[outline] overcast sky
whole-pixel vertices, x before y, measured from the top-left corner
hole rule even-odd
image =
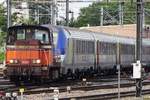
[[[6,0],[0,0],[0,4],[1,3]]]
[[[6,0],[0,0],[0,4],[5,1]]]

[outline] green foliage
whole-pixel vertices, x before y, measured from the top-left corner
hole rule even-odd
[[[21,18],[21,21],[20,19],[19,24],[23,24],[22,23],[29,25],[33,25],[38,23],[34,20],[30,18],[28,19]]]
[[[0,61],[1,63],[4,59],[4,49],[3,51],[5,40],[7,28],[7,21],[6,12],[6,8],[2,6],[4,5],[0,4]]]
[[[5,18],[7,18],[5,14],[5,9],[1,3],[0,6],[0,31],[5,31],[6,33],[7,27],[7,19]]]
[[[2,47],[4,42],[4,38],[6,37],[7,26],[7,22],[5,12],[5,7],[4,9],[3,5],[0,4],[0,47]]]
[[[28,25],[37,24],[37,22],[35,20],[31,18],[27,19],[23,18],[23,16],[19,17],[18,18],[17,13],[13,13],[12,18],[12,22],[16,24],[27,24]]]
[[[4,44],[5,42],[6,32],[0,32],[0,61],[1,63],[4,59]]]
[[[3,62],[4,60],[4,52],[0,52],[0,62]]]
[[[87,25],[89,24],[91,26],[95,26],[100,25],[101,11],[101,7],[105,8],[104,9],[104,16],[103,14],[104,20],[104,25],[114,24],[118,24],[119,22],[119,6],[118,2],[111,2],[113,3],[103,2],[104,3],[98,2],[100,3],[94,3],[88,7],[83,8],[80,10],[80,14],[76,21],[74,21],[72,25],[76,27],[88,26]],[[125,2],[123,5],[123,12],[124,16],[123,23],[126,24],[132,24],[136,23],[136,3],[130,2]],[[150,13],[150,2],[149,4],[148,2],[144,5],[146,9],[149,9],[149,15]],[[146,24],[150,24],[150,21],[149,20],[150,16],[145,16],[146,21],[145,19]],[[113,20],[111,19],[112,17],[113,19]]]
[[[146,3],[144,4],[145,8],[145,22],[146,24],[150,24],[150,3]]]

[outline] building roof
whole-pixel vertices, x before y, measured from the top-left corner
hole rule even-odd
[[[120,36],[131,37],[135,38],[136,36],[136,24],[128,24],[126,25],[116,25],[102,26],[98,26],[84,27],[80,28],[83,29],[90,30],[91,31],[100,33],[100,32],[108,34]],[[149,36],[150,32],[149,27],[147,28],[147,26],[144,30],[143,36],[141,37],[150,38],[150,34]],[[146,28],[147,29],[149,30],[147,32]]]

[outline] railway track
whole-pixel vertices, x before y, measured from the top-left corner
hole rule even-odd
[[[24,95],[34,95],[44,93],[53,94],[55,87],[58,87],[60,93],[63,93],[67,91],[66,88],[67,86],[71,86],[71,91],[83,91],[88,92],[86,91],[103,90],[112,89],[116,89],[118,85],[117,83],[117,79],[115,78],[111,78],[109,79],[105,79],[93,80],[88,81],[86,86],[81,86],[81,81],[70,81],[70,80],[63,83],[64,82],[57,82],[47,83],[43,85],[25,86],[24,85],[25,90]],[[64,100],[62,99],[68,100],[72,98],[79,99],[84,99],[86,100],[88,97],[88,99],[93,98],[97,98],[97,100],[103,99],[105,98],[107,99],[112,98],[116,98],[117,92],[115,93],[99,94],[85,96],[79,97],[80,96],[69,97],[63,98],[65,97],[60,98],[60,100]],[[19,87],[16,86],[8,80],[3,81],[3,80],[4,79],[0,78],[0,91],[11,92],[15,92],[19,93]],[[135,81],[129,79],[129,81],[125,80],[121,83],[121,88],[125,88],[134,87],[135,85]],[[130,96],[134,95],[135,91],[130,91],[129,93],[123,92],[121,93],[121,97],[124,97],[124,95]],[[142,83],[144,86],[148,86],[150,83],[150,81],[146,81]],[[12,85],[11,87],[8,86],[3,86],[3,88],[1,88],[2,84],[3,83],[6,85],[6,83]],[[149,93],[148,90],[143,90],[146,91]]]
[[[14,88],[16,87],[14,83],[9,81],[8,79],[3,79],[2,75],[0,78],[0,91],[3,91],[7,89]]]
[[[67,80],[63,81],[65,80],[57,81],[53,81],[55,82],[50,81],[42,84],[32,83],[19,83],[22,85],[16,86],[15,83],[11,82],[7,79],[3,79],[3,77],[0,77],[0,90],[11,91],[15,91],[17,90],[17,86],[18,88],[22,86],[30,89],[39,88],[52,87],[56,87],[71,86],[81,86],[82,84],[82,80]],[[113,82],[117,80],[115,78],[111,79],[113,78],[109,79],[109,77],[107,80],[105,76],[105,78],[99,79],[88,79],[87,84],[87,85],[91,85],[104,84],[107,82]],[[8,86],[11,85],[13,86],[12,88],[7,87],[8,84]],[[15,87],[15,89],[13,88],[14,87]]]
[[[109,100],[110,99],[117,98],[118,93],[117,90],[117,84],[113,84],[111,85],[107,85],[91,86],[80,86],[76,87],[72,86],[71,88],[71,92],[69,95],[66,89],[66,87],[59,87],[59,89],[58,87],[60,96],[59,100],[68,100],[72,99],[79,100],[94,100],[92,99],[96,100],[100,100],[105,99]],[[55,93],[54,92],[54,88],[50,87],[48,88],[35,89],[27,90],[23,93],[27,96],[26,97],[33,95],[34,96],[36,96],[44,93],[45,94],[46,94],[47,98],[49,98],[50,100],[54,98],[52,97]],[[123,83],[125,84],[121,84],[121,89],[124,90],[120,92],[121,96],[122,97],[135,96],[135,89],[132,89],[135,87],[135,83]],[[146,88],[143,89],[143,95],[146,94],[150,94],[150,85],[149,87],[150,82],[146,81],[148,82],[144,82],[143,84]],[[38,100],[42,100],[44,99],[45,100],[44,98],[46,98],[45,95],[43,98]],[[105,91],[103,94],[102,91]],[[43,95],[39,96],[42,97]],[[131,90],[129,89],[132,88]],[[29,99],[24,99],[27,100]]]
[[[88,100],[86,99],[91,100],[106,100],[113,99],[118,97],[118,92],[116,92],[114,93],[100,94],[95,95],[81,96],[71,97],[61,98],[58,100],[68,100],[72,99],[79,100]],[[123,97],[121,98],[126,97],[128,97],[131,96],[129,97],[134,96],[136,95],[136,91],[129,91],[127,92],[120,92],[120,97]],[[146,89],[142,91],[142,95],[150,94],[150,89]]]
[[[83,91],[88,91],[100,89],[112,89],[117,88],[118,84],[114,83],[116,84],[107,84],[103,85],[89,86],[71,86],[71,90],[74,91],[80,90]],[[25,91],[24,94],[28,95],[33,94],[48,93],[53,93],[54,88],[57,88],[55,87],[47,87],[49,88],[45,88],[37,89],[38,88],[30,89]],[[122,83],[121,86],[121,88],[126,88],[135,86],[135,83]],[[66,92],[66,87],[68,86],[64,86],[62,87],[57,87],[59,90],[59,92]],[[150,82],[144,82],[143,85],[145,86],[150,84]]]

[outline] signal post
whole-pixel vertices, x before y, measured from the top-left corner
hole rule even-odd
[[[141,66],[142,61],[141,63],[142,59],[142,55],[141,51],[143,50],[141,50],[142,44],[142,40],[143,26],[143,0],[137,0],[136,4],[137,2],[137,8],[136,6],[137,10],[137,23],[136,30],[137,28],[136,41],[136,60],[137,62],[135,68],[136,66],[138,70],[139,69],[140,72],[138,73],[140,74],[139,77],[136,78],[136,97],[141,97],[142,95],[142,82],[141,75],[142,77],[141,73],[142,65]]]

